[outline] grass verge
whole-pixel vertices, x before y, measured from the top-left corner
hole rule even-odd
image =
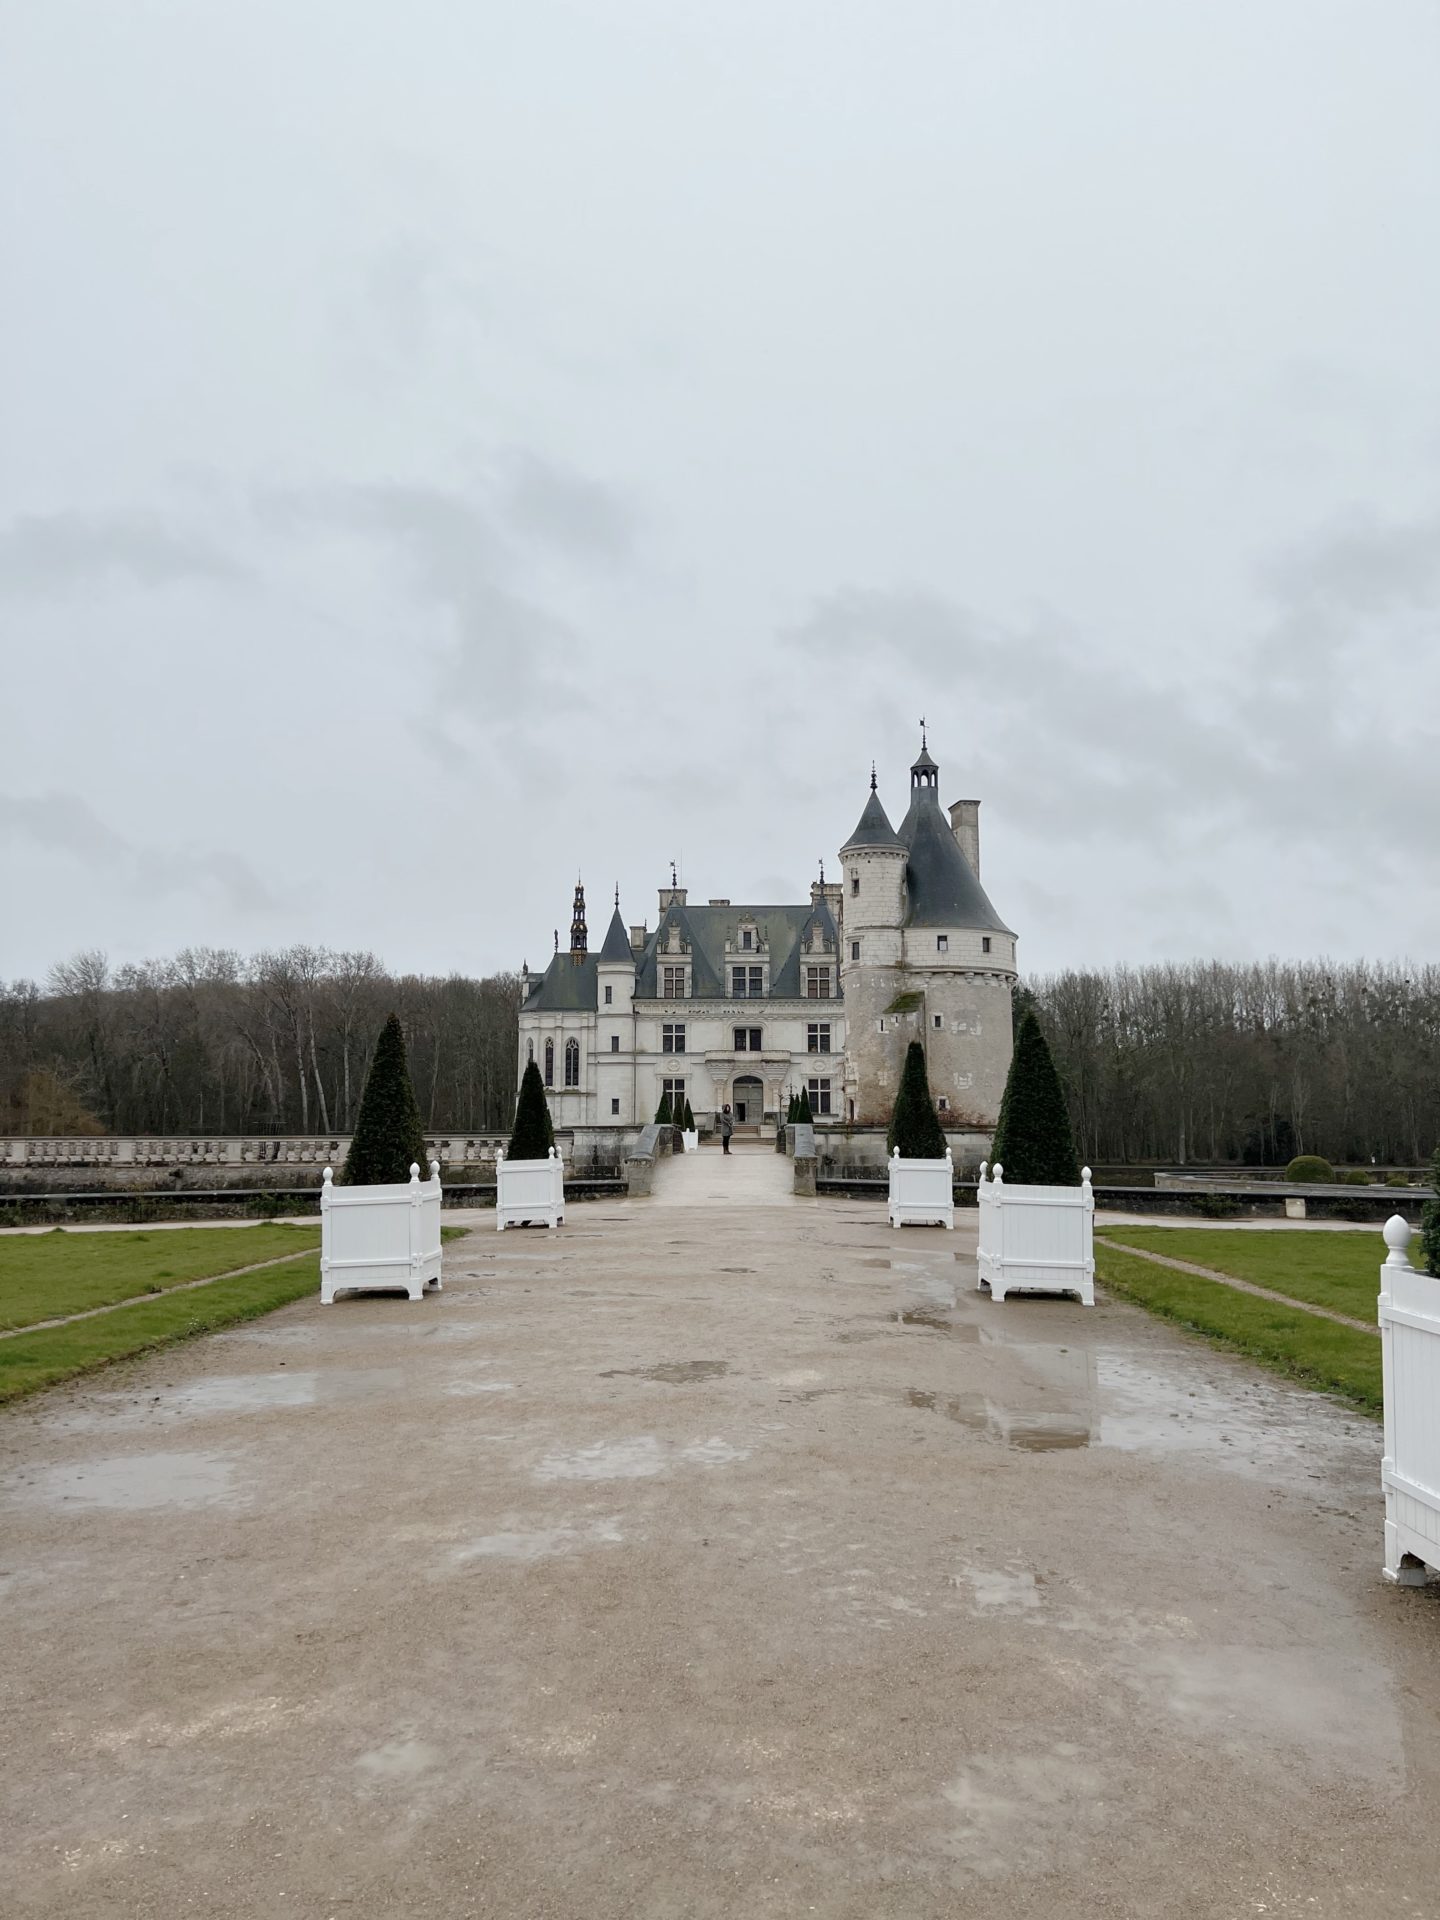
[[[1368,1321],[1375,1319],[1380,1267],[1386,1248],[1379,1230],[1340,1232],[1291,1229],[1268,1231],[1216,1229],[1106,1227],[1103,1231],[1104,1240],[1202,1265],[1304,1301]]]
[[[1225,1348],[1244,1354],[1276,1373],[1340,1396],[1368,1414],[1379,1416],[1383,1410],[1380,1339],[1287,1306],[1228,1288],[1222,1283],[1156,1265],[1097,1236],[1095,1246],[1097,1276],[1113,1291]]]
[[[212,1281],[208,1285],[139,1302],[112,1313],[58,1327],[18,1335],[0,1343],[0,1404],[114,1361],[256,1317],[319,1290],[319,1254],[312,1254],[255,1272]]]
[[[253,1227],[93,1233],[54,1230],[48,1234],[7,1236],[0,1240],[0,1329],[8,1330],[145,1296],[263,1261],[318,1248],[319,1228],[284,1225],[258,1225]]]

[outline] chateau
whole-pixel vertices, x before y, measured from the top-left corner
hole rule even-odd
[[[675,878],[659,891],[657,927],[624,924],[618,899],[599,952],[589,952],[584,889],[577,883],[568,953],[559,947],[543,976],[522,971],[519,1064],[539,1063],[557,1127],[637,1127],[651,1120],[663,1095],[688,1100],[702,1128],[728,1103],[740,1128],[766,1128],[783,1116],[791,1093],[806,1089],[814,1118],[870,1127],[887,1125],[908,1043],[917,1037],[925,1047],[931,1088],[946,1129],[986,1137],[994,1128],[1011,1056],[1015,936],[1001,921],[980,883],[978,801],[960,800],[941,813],[938,768],[923,741],[910,772],[910,806],[897,830],[886,815],[875,778],[857,825],[840,850],[841,880],[812,882],[808,903],[740,906],[723,897],[692,905]]]

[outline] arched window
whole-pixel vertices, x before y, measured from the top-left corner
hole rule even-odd
[[[533,1064],[535,1057],[535,1051],[533,1038],[527,1041],[527,1061]]]
[[[578,1088],[580,1081],[580,1050],[578,1040],[571,1038],[565,1044],[565,1087],[570,1088]]]
[[[554,1087],[554,1044],[553,1039],[547,1039],[544,1048],[544,1084],[548,1087]]]

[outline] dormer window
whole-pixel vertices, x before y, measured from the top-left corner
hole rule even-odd
[[[748,927],[741,930],[741,938],[740,943],[743,951],[752,951],[754,946],[754,930]]]

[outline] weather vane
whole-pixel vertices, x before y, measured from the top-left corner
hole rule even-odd
[[[925,716],[920,716],[920,723],[922,730],[922,750],[928,750],[927,729],[927,722]]]

